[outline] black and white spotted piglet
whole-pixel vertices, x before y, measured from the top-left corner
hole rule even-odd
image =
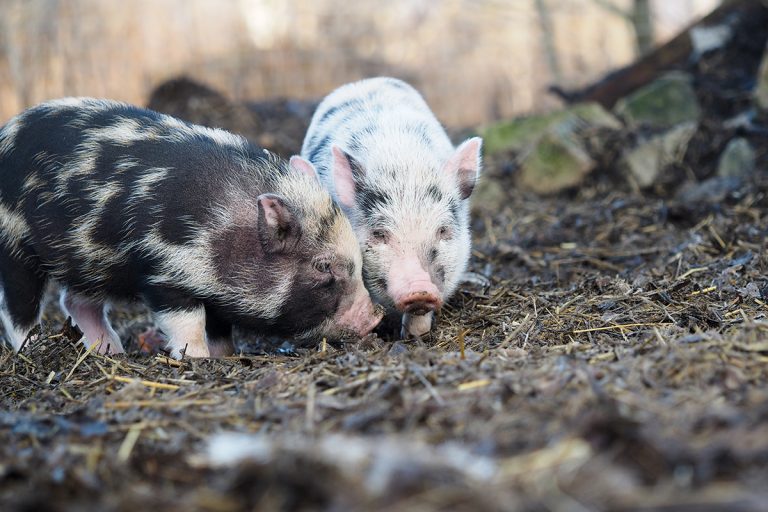
[[[265,333],[303,338],[369,333],[380,320],[362,283],[360,250],[349,223],[320,184],[312,165],[296,156],[287,164],[231,133],[188,124],[171,117],[116,102],[90,99],[64,99],[39,105],[20,114],[0,129],[0,314],[7,339],[18,351],[29,330],[39,322],[41,297],[48,279],[56,280],[65,290],[60,303],[83,332],[86,344],[99,343],[99,351],[123,352],[123,345],[105,317],[109,302],[142,300],[152,309],[156,322],[168,338],[171,355],[202,357],[231,350],[231,325],[236,324]],[[224,346],[206,342],[223,341]]]
[[[315,113],[303,144],[302,155],[315,165],[325,184],[335,195],[349,217],[363,249],[363,273],[366,285],[376,300],[403,313],[403,335],[418,336],[430,331],[433,314],[456,289],[466,269],[470,253],[469,198],[481,169],[481,138],[470,138],[455,149],[444,130],[418,92],[406,83],[392,78],[374,78],[342,86],[324,99]]]

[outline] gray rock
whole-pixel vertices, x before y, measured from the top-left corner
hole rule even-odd
[[[746,139],[738,137],[731,140],[726,147],[720,157],[717,168],[717,175],[723,177],[747,177],[751,175],[754,170],[756,157],[755,152],[751,145]]]
[[[651,186],[665,167],[682,157],[692,136],[696,130],[696,123],[691,122],[681,124],[669,130],[646,139],[633,148],[626,150],[622,158],[623,164],[639,187],[643,188]]]
[[[498,178],[490,176],[481,176],[471,196],[471,206],[473,214],[488,213],[495,213],[501,211],[505,205],[509,202],[509,196]]]
[[[519,184],[523,187],[541,194],[551,194],[579,184],[587,174],[593,170],[597,163],[588,154],[585,138],[599,129],[619,130],[622,125],[616,118],[596,103],[577,104],[561,111],[496,123],[481,130],[484,141],[485,152],[489,155],[501,151],[510,151],[515,153],[519,169]]]
[[[676,201],[682,206],[689,210],[694,210],[699,209],[722,202],[728,195],[740,189],[743,184],[742,178],[736,177],[719,177],[715,176],[699,183],[690,183],[679,190],[675,197]]]
[[[758,83],[755,92],[755,97],[758,107],[768,111],[768,47],[767,45],[758,74]]]

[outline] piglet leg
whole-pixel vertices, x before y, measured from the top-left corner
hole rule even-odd
[[[234,354],[233,333],[233,328],[232,324],[222,320],[216,316],[214,312],[206,310],[206,323],[205,327],[210,356],[216,358],[230,356]]]
[[[405,313],[402,318],[401,336],[403,339],[414,338],[419,338],[429,332],[431,328],[434,312],[429,312],[423,315],[414,315],[409,313]]]
[[[117,334],[108,322],[106,305],[102,302],[94,301],[85,297],[63,290],[60,297],[60,306],[64,313],[72,318],[73,323],[83,332],[82,340],[87,348],[98,343],[97,352],[101,354],[109,353],[113,354],[124,353],[124,348]]]
[[[168,338],[168,347],[173,358],[181,359],[183,354],[187,357],[210,357],[210,352],[207,341],[205,327],[205,310],[202,306],[194,309],[162,311],[154,314],[158,325]]]

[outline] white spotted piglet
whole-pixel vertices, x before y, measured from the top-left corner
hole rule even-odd
[[[468,139],[455,148],[442,127],[418,92],[408,84],[394,78],[373,78],[345,85],[328,95],[317,108],[303,144],[302,155],[315,165],[323,181],[350,219],[363,251],[363,276],[367,287],[376,301],[403,314],[401,335],[418,337],[430,331],[434,314],[455,291],[467,267],[471,244],[469,228],[469,199],[481,169],[481,139],[476,137]]]

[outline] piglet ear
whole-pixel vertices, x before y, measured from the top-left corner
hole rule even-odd
[[[473,137],[463,142],[454,152],[443,167],[443,171],[455,175],[459,186],[459,189],[462,199],[466,199],[471,195],[480,172],[481,166],[481,156],[482,138],[478,137]]]
[[[265,252],[282,252],[298,239],[299,233],[298,223],[285,201],[281,196],[274,194],[263,194],[257,197],[258,209],[258,234]]]
[[[319,181],[319,177],[315,168],[313,164],[307,160],[297,155],[295,155],[290,158],[289,163],[290,167],[294,170],[302,173],[306,175]]]
[[[333,170],[334,184],[337,198],[342,205],[349,208],[354,207],[356,189],[355,178],[360,178],[364,172],[362,166],[352,157],[337,146],[332,145]]]

